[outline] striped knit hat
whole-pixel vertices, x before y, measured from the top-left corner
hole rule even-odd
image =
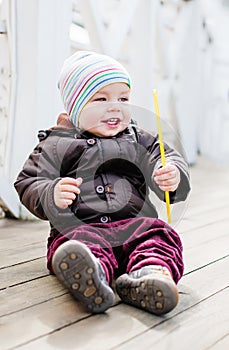
[[[77,126],[80,113],[85,105],[95,93],[99,91],[102,88],[112,83],[126,83],[130,88],[131,84],[129,74],[121,64],[112,58],[108,56],[92,52],[84,51],[79,51],[66,59],[62,68],[58,84],[65,108],[73,124]]]

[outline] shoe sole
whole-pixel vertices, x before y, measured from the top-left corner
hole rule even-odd
[[[98,262],[96,258],[92,254],[88,247],[80,242],[74,241],[68,241],[57,249],[53,257],[53,269],[56,276],[67,288],[73,296],[76,299],[82,303],[90,313],[101,313],[108,309],[113,303],[115,298],[113,291],[106,283],[101,280]]]
[[[125,274],[116,279],[116,289],[119,296],[122,300],[126,303],[145,310],[149,312],[157,315],[161,315],[167,313],[173,309],[177,305],[179,296],[178,295],[178,291],[175,283],[170,278],[154,276],[144,276],[138,279],[132,278],[127,274]]]

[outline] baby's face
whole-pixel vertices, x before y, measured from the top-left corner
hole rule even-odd
[[[97,136],[107,137],[111,137],[122,131],[126,128],[130,121],[130,111],[129,100],[130,90],[127,84],[123,83],[113,83],[99,90],[88,102],[84,107],[80,114],[79,121],[79,128],[90,132]]]

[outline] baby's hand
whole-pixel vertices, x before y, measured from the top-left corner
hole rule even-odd
[[[66,178],[63,178],[55,185],[54,190],[54,202],[57,207],[61,209],[65,209],[70,205],[71,205],[74,200],[76,197],[76,195],[80,193],[80,191],[79,187],[82,183],[82,178],[78,178],[76,179],[68,177],[64,177]]]
[[[162,191],[170,191],[172,192],[176,190],[180,182],[180,172],[178,168],[173,164],[172,163],[168,163],[163,167],[155,171],[154,176],[154,180],[159,187]]]

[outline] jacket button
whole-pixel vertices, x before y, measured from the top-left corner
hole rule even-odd
[[[96,192],[99,194],[105,193],[104,192],[104,187],[102,185],[98,185],[96,188]]]
[[[43,140],[47,138],[48,135],[46,131],[42,130],[39,130],[38,135],[39,140]]]
[[[97,142],[96,141],[95,139],[88,139],[87,141],[88,145],[92,146],[93,145]]]
[[[100,219],[101,223],[107,223],[109,219],[107,216],[102,216]]]
[[[111,192],[111,186],[109,185],[108,184],[105,188],[106,192],[109,193]]]

